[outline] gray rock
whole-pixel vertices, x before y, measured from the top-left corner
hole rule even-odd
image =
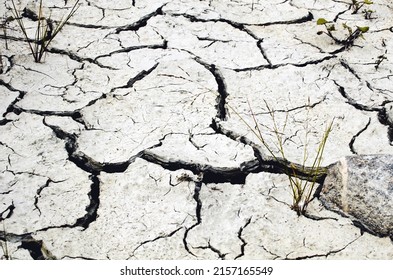
[[[351,218],[354,223],[369,232],[379,236],[389,236],[393,238],[393,155],[365,155],[361,156],[351,156],[345,157],[332,166],[329,170],[320,194],[320,198],[323,204],[330,210],[338,212],[343,215]]]

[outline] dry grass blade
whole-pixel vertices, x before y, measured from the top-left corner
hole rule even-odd
[[[312,167],[313,172],[311,172],[312,179],[311,186],[305,198],[305,201],[309,202],[311,199],[312,192],[313,192],[316,181],[317,174],[319,174],[323,157],[325,147],[329,136],[332,130],[333,122],[334,124],[334,119],[333,119],[326,128],[321,140],[321,141],[318,147],[317,153],[314,160]],[[306,210],[307,204],[305,204],[302,209],[302,214]]]
[[[12,1],[12,11],[14,19],[16,20],[25,38],[28,43],[30,50],[36,62],[35,52],[32,43],[32,41],[27,34],[27,32],[23,22],[22,17],[19,12],[13,0]]]
[[[1,27],[3,30],[3,36],[5,43],[5,49],[8,50],[8,44],[7,29],[6,22],[7,24],[7,19],[4,19],[2,25],[1,23]]]
[[[50,44],[57,34],[62,30],[64,26],[75,13],[79,6],[78,7],[79,0],[77,0],[66,17],[61,19],[55,28],[53,28],[53,22],[50,17],[46,18],[43,12],[43,5],[42,0],[39,3],[37,23],[35,35],[34,39],[29,38],[24,24],[21,16],[13,0],[11,0],[12,4],[12,11],[13,15],[19,26],[25,38],[28,43],[32,56],[33,55],[35,62],[41,62],[42,59]]]
[[[317,177],[320,172],[324,151],[329,135],[332,129],[333,121],[326,127],[323,135],[317,150],[313,163],[309,172],[309,179],[304,181],[300,180],[297,176],[295,169],[293,169],[293,174],[288,174],[289,179],[292,190],[294,194],[293,199],[294,199],[292,208],[300,215],[305,213],[307,206],[311,200],[317,179]],[[304,154],[308,153],[307,149],[305,149]],[[302,165],[305,166],[305,160]],[[309,134],[307,130],[306,135]],[[304,155],[304,161],[306,158]]]

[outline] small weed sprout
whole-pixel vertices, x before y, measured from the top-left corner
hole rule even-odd
[[[317,178],[321,173],[323,168],[321,165],[325,147],[330,133],[332,131],[333,121],[328,124],[321,139],[311,166],[307,167],[306,164],[308,162],[309,156],[308,144],[310,131],[308,124],[309,116],[309,109],[307,112],[307,120],[305,128],[305,135],[303,153],[303,157],[300,164],[291,163],[287,158],[284,146],[285,141],[284,137],[289,115],[287,114],[282,128],[280,130],[277,122],[274,111],[265,100],[265,105],[269,115],[273,123],[273,128],[269,128],[275,137],[275,143],[273,144],[278,151],[278,155],[274,152],[272,147],[266,142],[259,123],[258,123],[249,102],[249,107],[253,121],[253,126],[248,123],[245,119],[230,106],[229,107],[246,125],[257,138],[260,143],[265,147],[270,155],[278,162],[286,161],[285,162],[290,164],[290,169],[281,170],[287,175],[293,200],[291,207],[299,216],[305,214],[308,205],[311,200],[317,182]]]
[[[318,35],[325,34],[327,35],[337,43],[337,44],[342,45],[348,48],[353,45],[355,40],[360,37],[364,39],[363,34],[367,32],[369,29],[369,27],[359,27],[358,25],[354,31],[353,28],[349,26],[345,23],[342,24],[342,28],[347,31],[348,35],[345,39],[340,39],[332,33],[336,31],[337,31],[336,24],[327,20],[323,18],[319,18],[317,21],[317,25],[324,25],[326,30],[326,32],[322,31],[317,32]]]
[[[36,25],[35,35],[34,39],[29,38],[26,28],[23,22],[22,17],[15,5],[14,0],[11,0],[12,4],[12,8],[11,8],[14,18],[17,22],[29,46],[30,51],[34,58],[34,61],[38,63],[42,61],[43,56],[48,49],[48,47],[52,41],[78,9],[79,0],[77,0],[66,17],[61,19],[56,26],[50,16],[46,18],[43,13],[43,9],[42,0],[39,1],[38,15],[36,15],[37,27]]]
[[[372,19],[372,14],[376,11],[374,11],[370,9],[364,9],[362,12],[364,16],[364,18],[368,20]]]
[[[352,13],[355,14],[357,14],[361,8],[365,5],[369,5],[373,4],[373,2],[368,0],[360,1],[356,0],[352,0],[352,1],[351,5],[350,5],[353,11]]]

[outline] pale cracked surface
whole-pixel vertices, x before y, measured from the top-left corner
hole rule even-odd
[[[280,128],[288,115],[284,145],[289,161],[302,163],[305,131],[309,130],[308,137],[309,163],[328,122],[335,119],[322,164],[327,167],[343,156],[361,154],[393,154],[393,5],[390,0],[374,1],[371,19],[365,19],[362,13],[353,14],[350,0],[225,1],[221,0],[99,1],[82,0],[80,8],[52,43],[42,63],[34,63],[15,20],[6,23],[7,41],[1,28],[0,124],[0,243],[6,243],[13,259],[343,259],[393,259],[393,243],[388,237],[381,238],[362,231],[349,220],[325,209],[316,197],[309,206],[306,216],[298,216],[290,207],[292,199],[287,179],[275,163],[260,165],[249,142],[259,142],[240,117],[252,125],[250,106],[269,144],[275,139],[271,132],[272,120],[265,106],[265,101],[273,109]],[[346,49],[324,34],[316,35],[325,28],[315,24],[320,17],[353,27],[369,25],[370,30]],[[44,1],[45,11],[58,21],[74,1],[49,1]],[[11,15],[10,2],[2,0],[0,10],[4,19]],[[16,1],[18,7],[36,10],[32,1]],[[23,20],[30,31],[34,23],[26,15]]]

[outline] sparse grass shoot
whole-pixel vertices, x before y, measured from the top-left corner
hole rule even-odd
[[[356,29],[353,28],[344,23],[342,25],[343,30],[346,30],[347,34],[347,37],[343,39],[337,38],[339,37],[334,34],[334,32],[338,30],[335,23],[327,20],[323,18],[319,18],[317,21],[317,25],[321,25],[325,26],[325,31],[321,31],[317,32],[318,35],[325,34],[335,41],[337,44],[345,46],[347,48],[353,46],[355,40],[360,37],[364,39],[363,34],[369,31],[369,27],[365,26],[366,27],[361,27],[357,26]]]
[[[23,19],[13,0],[11,0],[12,4],[11,10],[14,18],[17,22],[29,46],[30,51],[34,58],[34,61],[38,63],[42,61],[43,56],[48,49],[48,47],[52,41],[63,28],[64,26],[75,13],[79,6],[78,7],[79,0],[76,1],[69,12],[67,16],[63,17],[57,24],[50,17],[45,17],[43,10],[43,5],[42,0],[40,0],[38,10],[36,22],[37,22],[34,39],[32,39],[28,36],[28,32],[24,24]]]
[[[307,120],[305,124],[305,138],[303,142],[303,156],[301,160],[299,160],[300,164],[293,163],[288,160],[284,146],[285,142],[285,132],[288,122],[288,112],[286,115],[283,126],[280,129],[276,119],[275,112],[265,101],[265,106],[274,126],[269,129],[275,138],[274,147],[266,141],[260,124],[258,122],[252,109],[249,103],[249,108],[253,121],[252,125],[247,122],[243,117],[230,106],[228,106],[241,120],[257,138],[262,145],[277,162],[284,162],[289,163],[289,169],[284,169],[281,171],[287,175],[293,200],[292,203],[292,208],[299,216],[305,213],[308,205],[311,200],[317,181],[317,177],[319,177],[322,171],[322,167],[321,167],[324,151],[330,132],[332,131],[333,121],[328,124],[325,129],[316,151],[315,155],[312,159],[312,166],[306,166],[310,155],[308,147],[310,130],[308,122],[309,118],[309,110],[310,106],[307,106]],[[278,151],[277,155],[274,150]]]

